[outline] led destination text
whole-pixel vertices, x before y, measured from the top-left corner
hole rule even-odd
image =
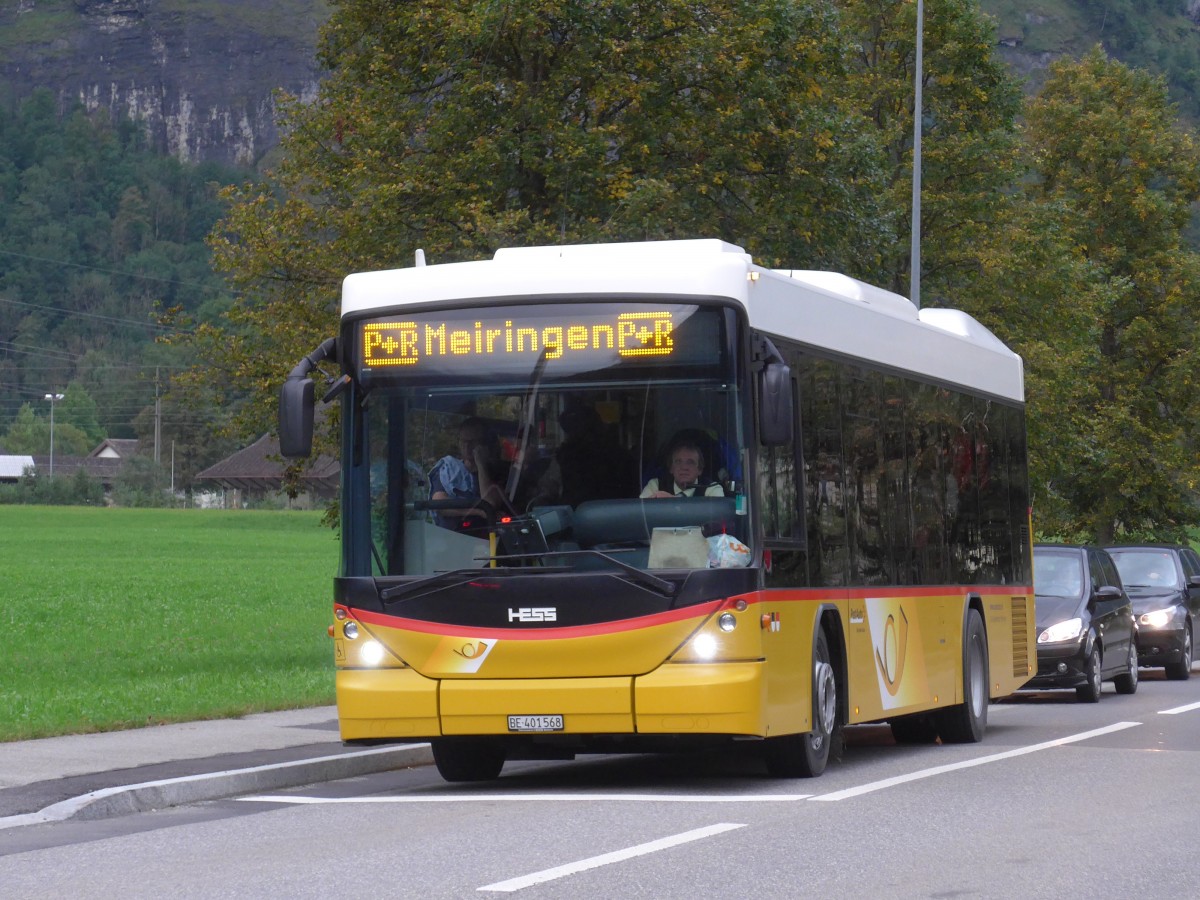
[[[409,320],[363,323],[362,330],[363,365],[367,367],[420,365],[423,360],[469,359],[501,355],[538,357],[542,355],[551,360],[575,353],[610,352],[622,357],[670,356],[674,351],[672,311],[621,312],[614,319],[514,327],[513,320],[475,321],[471,328],[462,328],[458,322]]]

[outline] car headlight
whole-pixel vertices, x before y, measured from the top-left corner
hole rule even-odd
[[[1139,624],[1152,628],[1161,628],[1165,626],[1170,622],[1174,609],[1168,609],[1158,610],[1142,614],[1139,618]]]
[[[1078,639],[1083,631],[1083,623],[1081,618],[1077,617],[1053,625],[1041,632],[1037,640],[1038,644],[1060,642]]]

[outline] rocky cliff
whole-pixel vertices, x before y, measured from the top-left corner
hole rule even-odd
[[[0,77],[11,99],[19,99],[39,88],[49,88],[65,107],[76,99],[92,110],[105,110],[141,121],[152,145],[182,160],[214,160],[251,166],[277,143],[274,92],[279,89],[308,98],[315,94],[319,73],[314,54],[317,29],[329,14],[324,0],[7,0],[0,5]]]

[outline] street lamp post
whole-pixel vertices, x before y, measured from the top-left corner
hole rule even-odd
[[[54,411],[55,403],[64,399],[64,394],[60,393],[46,393],[44,399],[50,401],[50,444],[49,467],[49,477],[53,478],[54,460]]]
[[[923,69],[923,0],[916,0],[916,40],[914,74],[914,120],[913,143],[912,204],[910,274],[910,300],[917,308],[921,308],[920,286],[921,270],[920,242],[921,238],[921,187],[923,108],[922,91]]]

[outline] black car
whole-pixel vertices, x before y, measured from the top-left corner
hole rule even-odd
[[[1118,693],[1131,694],[1137,690],[1139,661],[1133,608],[1112,558],[1101,547],[1048,544],[1034,545],[1033,558],[1037,638],[1038,672],[1025,688],[1075,688],[1080,701],[1098,702],[1103,680],[1112,680]]]
[[[1200,617],[1200,555],[1187,546],[1144,544],[1115,546],[1107,548],[1117,566],[1133,604],[1138,623],[1138,647],[1141,664],[1148,667],[1164,666],[1167,679],[1182,680],[1189,679],[1193,657],[1195,623]]]

